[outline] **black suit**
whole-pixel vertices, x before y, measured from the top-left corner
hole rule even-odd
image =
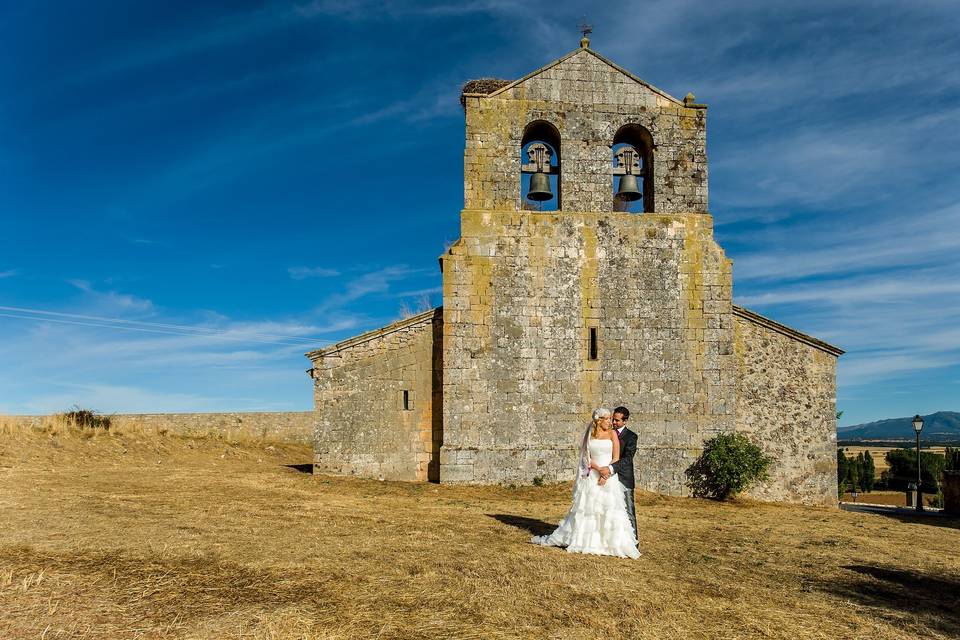
[[[619,480],[626,490],[626,508],[636,537],[637,531],[634,497],[635,482],[634,465],[634,457],[637,451],[638,435],[625,427],[619,434],[619,460],[611,465]]]

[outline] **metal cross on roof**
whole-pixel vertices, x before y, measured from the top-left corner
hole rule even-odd
[[[589,39],[589,35],[592,34],[593,29],[592,25],[587,24],[585,16],[581,21],[578,27],[581,31],[583,37],[580,42],[581,47],[585,48],[589,46],[590,41]]]

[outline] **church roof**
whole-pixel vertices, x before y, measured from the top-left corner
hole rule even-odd
[[[648,83],[595,51],[587,46],[582,46],[557,59],[512,82],[500,79],[490,78],[469,81],[464,85],[461,95],[461,104],[466,96],[475,97],[495,97],[553,68],[578,55],[589,55],[660,96],[681,106],[684,105],[684,101],[676,98],[664,91]]]
[[[313,360],[336,353],[350,347],[372,340],[426,321],[442,317],[442,307],[436,307],[410,317],[402,319],[387,325],[350,338],[325,347],[308,352],[304,355]]]
[[[833,345],[798,331],[788,326],[761,315],[757,313],[737,305],[733,305],[733,311],[735,315],[750,321],[754,323],[776,331],[786,336],[809,345],[837,357],[845,353],[845,351]]]

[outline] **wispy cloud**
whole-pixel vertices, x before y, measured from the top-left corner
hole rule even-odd
[[[956,273],[949,269],[893,271],[878,275],[867,275],[836,280],[805,282],[790,286],[780,286],[773,290],[737,297],[738,304],[747,305],[826,304],[845,305],[860,305],[864,303],[880,304],[924,297],[936,299],[947,299],[951,296],[960,295],[960,280],[955,279]]]
[[[209,340],[272,344],[290,344],[297,345],[318,341],[308,335],[349,329],[356,324],[352,319],[335,320],[324,327],[300,323],[287,323],[267,322],[253,323],[239,322],[229,323],[227,318],[218,314],[208,315],[206,322],[188,324],[138,320],[121,317],[111,317],[40,309],[6,306],[0,306],[0,316],[44,323],[53,323],[128,331],[198,337],[204,341]]]
[[[960,367],[960,269],[949,263],[920,269],[911,267],[852,273],[833,273],[828,279],[796,280],[766,280],[747,287],[748,293],[736,295],[736,302],[760,311],[844,348],[847,352],[839,361],[838,380],[842,388],[855,388],[885,380],[906,380],[923,372]]]
[[[441,285],[436,287],[431,287],[413,290],[408,290],[392,293],[393,297],[430,297],[442,293],[442,289]]]
[[[339,271],[335,269],[320,267],[311,267],[300,266],[296,267],[289,267],[287,271],[289,275],[292,279],[299,280],[310,278],[320,278],[335,277],[340,275]]]
[[[306,363],[304,352],[330,343],[315,336],[354,330],[356,320],[345,314],[331,314],[327,324],[307,323],[294,320],[235,321],[218,314],[205,314],[206,320],[193,322],[162,317],[150,322],[97,316],[86,313],[12,307],[0,307],[0,361],[20,363],[15,370],[0,370],[0,412],[21,413],[58,411],[75,404],[105,411],[172,411],[282,409],[309,407],[309,382],[303,374]]]
[[[17,405],[12,410],[6,409],[7,413],[36,414],[49,414],[63,411],[74,406],[93,409],[106,413],[140,413],[194,411],[215,411],[233,399],[186,392],[168,392],[131,385],[86,383],[86,384],[69,383],[63,385],[56,391],[41,393]]]
[[[949,125],[960,117],[960,109],[939,109],[917,118],[916,114],[894,118],[868,114],[856,123],[820,123],[816,126],[791,127],[782,133],[770,133],[759,139],[754,136],[729,146],[722,153],[712,155],[711,170],[725,182],[723,203],[725,207],[777,207],[815,206],[823,210],[841,209],[862,203],[866,199],[880,206],[893,204],[897,191],[920,187],[941,165],[938,157],[923,153],[908,153],[917,140],[936,140],[936,145],[948,149],[960,144],[960,129]],[[892,176],[889,168],[895,165],[898,171]],[[732,183],[740,188],[730,189]]]
[[[20,363],[15,376],[11,371],[0,371],[0,386],[6,390],[0,401],[0,411],[9,413],[50,412],[76,404],[106,411],[151,411],[287,409],[309,407],[309,381],[303,373],[306,363],[303,353],[368,328],[371,320],[364,311],[354,313],[344,310],[353,303],[377,296],[393,297],[392,285],[421,276],[428,270],[393,265],[353,275],[342,283],[342,289],[327,297],[317,309],[300,317],[313,319],[234,320],[217,313],[193,313],[194,320],[174,316],[145,299],[132,294],[98,288],[84,279],[70,282],[81,294],[76,308],[60,310],[0,305],[0,361]],[[291,405],[291,397],[301,399]]]
[[[363,274],[348,281],[344,289],[330,296],[318,307],[317,312],[320,313],[339,308],[371,295],[389,293],[392,283],[406,280],[414,276],[419,276],[433,271],[421,268],[412,268],[405,265],[394,265]]]
[[[97,81],[167,63],[213,49],[235,46],[295,24],[298,16],[295,12],[269,6],[262,9],[211,20],[201,28],[194,27],[179,33],[166,33],[151,41],[138,41],[135,45],[121,51],[114,50],[98,64],[71,75],[69,79],[71,87]]]
[[[778,226],[727,234],[737,240],[739,235],[749,235],[755,250],[735,256],[735,275],[738,281],[792,279],[828,274],[842,274],[867,269],[889,269],[893,267],[944,264],[960,250],[960,234],[944,233],[945,229],[960,228],[960,202],[943,208],[900,215],[896,212],[846,228],[839,234],[834,226],[805,224],[799,229],[794,225]]]
[[[98,290],[89,281],[78,279],[73,279],[66,281],[85,294],[87,299],[86,303],[100,309],[104,309],[110,312],[149,314],[155,310],[154,305],[152,301],[129,294],[121,293],[113,290],[105,291]]]
[[[468,0],[461,2],[434,2],[412,3],[393,0],[384,1],[366,0],[314,0],[297,5],[296,12],[305,18],[336,17],[352,21],[372,21],[395,20],[414,17],[455,17],[494,13],[513,10],[522,3],[499,0]]]
[[[13,277],[19,274],[19,269],[10,269],[12,270],[0,271],[0,279]]]

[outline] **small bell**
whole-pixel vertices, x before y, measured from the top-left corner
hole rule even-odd
[[[638,186],[637,175],[643,173],[638,161],[639,155],[633,146],[625,146],[616,153],[616,158],[619,164],[618,172],[622,172],[618,188],[615,196],[623,201],[630,202],[640,199],[642,195]]]
[[[532,201],[544,201],[552,199],[554,196],[551,190],[549,174],[538,172],[531,175],[529,191],[528,190],[527,198]]]
[[[627,201],[634,201],[639,199],[642,195],[638,187],[637,177],[630,172],[620,177],[619,185],[616,196],[622,200]]]

